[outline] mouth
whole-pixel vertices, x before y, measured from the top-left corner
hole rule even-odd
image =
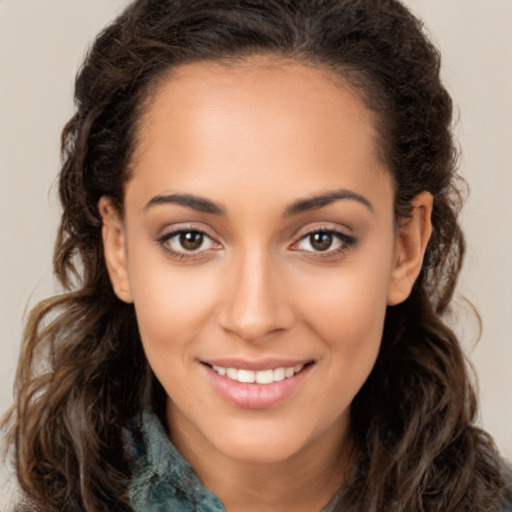
[[[219,375],[240,383],[252,384],[253,383],[265,385],[272,384],[276,382],[280,382],[293,377],[308,367],[313,365],[315,361],[309,361],[308,363],[296,364],[292,366],[281,366],[273,369],[257,370],[253,370],[245,368],[240,368],[229,366],[222,366],[214,364],[203,363]]]
[[[225,400],[236,407],[248,409],[264,409],[278,406],[298,393],[308,380],[317,361],[268,361],[264,363],[251,363],[244,361],[201,361],[201,365],[206,371],[205,375],[213,388]]]

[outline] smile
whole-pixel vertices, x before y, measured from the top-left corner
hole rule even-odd
[[[292,377],[298,373],[304,368],[305,364],[300,364],[292,367],[281,367],[272,369],[256,371],[245,369],[240,369],[232,367],[224,367],[215,365],[211,365],[211,368],[218,374],[240,383],[246,383],[269,384],[282,381],[288,378]]]
[[[312,360],[303,362],[295,361],[282,361],[275,360],[256,363],[254,362],[227,360],[202,362],[203,367],[207,370],[206,375],[210,383],[223,399],[238,407],[254,409],[259,409],[277,406],[299,391],[307,380],[317,361]]]

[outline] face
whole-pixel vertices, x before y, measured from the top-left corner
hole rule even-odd
[[[132,167],[134,172],[125,189],[125,216],[120,220],[107,199],[101,200],[107,261],[114,288],[120,299],[134,303],[143,346],[152,369],[168,395],[168,414],[171,430],[180,443],[237,460],[276,462],[315,448],[332,447],[347,438],[351,402],[373,368],[380,346],[386,306],[405,299],[419,270],[412,266],[407,234],[395,230],[392,180],[377,156],[373,117],[354,93],[327,72],[298,64],[269,63],[230,67],[203,63],[183,66],[158,89],[143,119]]]

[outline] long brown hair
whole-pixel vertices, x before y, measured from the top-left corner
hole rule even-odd
[[[456,167],[456,153],[451,132],[452,102],[439,78],[440,56],[423,32],[421,24],[398,0],[138,0],[98,36],[77,78],[75,92],[76,112],[62,133],[63,166],[58,184],[63,211],[54,257],[54,269],[65,292],[35,306],[28,321],[16,381],[15,404],[9,418],[16,471],[29,510],[129,511],[125,494],[131,471],[123,445],[122,430],[128,420],[150,402],[161,406],[161,388],[155,383],[142,350],[133,307],[118,300],[112,291],[104,262],[98,199],[109,195],[122,213],[124,184],[130,177],[130,158],[137,141],[138,120],[159,78],[181,64],[204,60],[239,62],[255,55],[275,55],[320,66],[337,73],[355,90],[378,119],[379,149],[396,186],[396,220],[408,216],[412,197],[424,190],[434,195],[433,232],[420,275],[409,298],[403,304],[388,308],[381,351],[372,373],[352,404],[352,430],[360,454],[347,483],[340,511],[491,511],[500,501],[501,482],[499,460],[490,437],[473,425],[477,404],[458,339],[441,319],[451,300],[464,253],[464,241],[457,219],[461,204]]]

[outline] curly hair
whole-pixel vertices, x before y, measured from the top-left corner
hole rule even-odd
[[[381,349],[375,367],[351,405],[352,429],[359,455],[347,484],[339,511],[432,512],[488,511],[499,505],[502,486],[499,457],[489,436],[474,425],[477,404],[460,344],[441,318],[450,304],[464,255],[464,240],[457,218],[461,206],[460,179],[456,172],[457,155],[451,131],[453,102],[440,81],[440,56],[423,31],[422,24],[398,0],[136,0],[98,36],[77,76],[75,94],[76,112],[63,130],[59,190],[63,211],[54,256],[54,270],[65,292],[36,305],[27,322],[16,382],[15,405],[3,424],[10,426],[16,471],[26,502],[19,510],[58,511],[131,510],[125,497],[131,469],[123,446],[122,431],[128,420],[150,402],[162,408],[162,391],[152,374],[142,349],[133,306],[120,301],[112,291],[104,260],[98,200],[109,195],[122,213],[124,184],[130,179],[130,163],[141,116],[160,79],[178,65],[201,61],[241,62],[255,55],[271,55],[319,66],[340,75],[377,116],[380,154],[396,186],[395,213],[397,220],[410,215],[412,197],[425,190],[434,196],[433,230],[420,275],[408,300],[387,310]]]

